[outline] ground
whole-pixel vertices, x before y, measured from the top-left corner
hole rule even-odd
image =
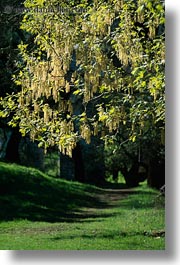
[[[98,189],[94,195],[97,203],[91,207],[81,207],[68,218],[64,221],[58,222],[41,222],[26,220],[17,220],[0,223],[0,234],[1,232],[0,245],[1,249],[33,250],[37,249],[80,250],[165,250],[164,198],[160,197],[157,191],[148,188],[144,186],[134,189]]]
[[[165,250],[165,212],[164,197],[160,195],[159,191],[149,188],[145,182],[136,188],[130,189],[126,189],[125,184],[109,183],[103,187],[99,188],[95,186],[76,182],[53,178],[35,169],[24,167],[14,164],[8,164],[0,162],[0,249],[5,250]]]

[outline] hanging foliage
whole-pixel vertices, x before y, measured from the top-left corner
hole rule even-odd
[[[61,7],[58,0],[26,0],[24,4],[26,8],[21,26],[22,30],[26,31],[33,41],[19,44],[19,48],[21,55],[21,66],[17,75],[13,77],[15,83],[22,88],[18,94],[9,95],[1,100],[1,107],[0,116],[11,116],[10,124],[14,126],[19,125],[20,130],[23,135],[29,133],[33,140],[38,140],[41,146],[47,147],[53,145],[59,146],[60,151],[70,156],[78,140],[82,138],[89,143],[93,134],[103,136],[108,133],[113,134],[122,126],[130,127],[129,136],[133,141],[139,133],[158,123],[164,124],[164,66],[165,62],[164,31],[164,3],[156,0],[119,1],[115,0],[101,1],[61,1]],[[89,103],[95,107],[93,115],[88,114]],[[78,112],[74,110],[80,100],[81,106]]]

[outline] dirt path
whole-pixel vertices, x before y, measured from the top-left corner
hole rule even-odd
[[[96,206],[86,208],[85,207],[79,215],[78,213],[78,217],[83,219],[86,218],[91,218],[100,217],[108,215],[109,214],[104,213],[104,210],[114,208],[116,207],[118,202],[126,197],[131,194],[137,192],[132,189],[103,189],[96,194],[95,197],[98,202],[96,205]]]
[[[101,202],[107,204],[107,206],[109,205],[111,207],[115,206],[118,201],[125,198],[126,197],[131,194],[135,193],[135,191],[131,189],[104,189],[101,193],[97,195],[97,196],[100,201]]]

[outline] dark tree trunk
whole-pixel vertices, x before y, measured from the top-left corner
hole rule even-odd
[[[75,170],[74,174],[75,176],[75,180],[79,181],[80,182],[85,182],[85,178],[84,165],[83,160],[81,147],[79,143],[78,143],[74,150],[73,151],[74,168]]]
[[[75,170],[74,163],[73,159],[68,156],[61,153],[60,154],[60,177],[68,180],[74,180],[75,176]]]
[[[118,179],[118,175],[119,169],[115,168],[113,168],[112,172],[113,176],[113,180],[116,181]]]
[[[138,163],[134,163],[136,164],[133,164],[129,171],[128,170],[126,176],[124,176],[125,178],[126,183],[128,187],[134,187],[138,186],[139,183],[138,178],[138,170],[139,166]]]
[[[121,169],[121,171],[125,179],[127,187],[134,187],[138,186],[140,182],[143,182],[146,178],[147,180],[148,170],[147,165],[145,163],[141,162],[134,162],[134,163],[131,167],[129,171],[125,168]]]
[[[83,164],[84,168],[85,178],[86,182],[100,185],[104,183],[105,179],[105,172],[104,153],[104,148],[103,143],[100,139],[96,137],[92,137],[91,139],[91,143],[89,144],[87,144],[83,141],[80,142],[80,147],[81,145]]]
[[[19,144],[22,136],[21,136],[20,132],[16,129],[14,130],[13,131],[11,137],[7,145],[5,160],[7,160],[9,162],[20,163],[19,150]]]
[[[148,181],[148,185],[151,187],[157,188],[158,189],[164,185],[165,183],[165,161],[161,160],[161,161],[157,159],[154,158],[149,160],[149,166]]]

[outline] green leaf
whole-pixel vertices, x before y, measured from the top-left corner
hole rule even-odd
[[[74,91],[73,93],[74,95],[78,95],[82,93],[82,91],[78,89],[79,90]]]
[[[102,115],[98,118],[100,119],[98,120],[103,122],[108,119],[108,116],[106,115]]]

